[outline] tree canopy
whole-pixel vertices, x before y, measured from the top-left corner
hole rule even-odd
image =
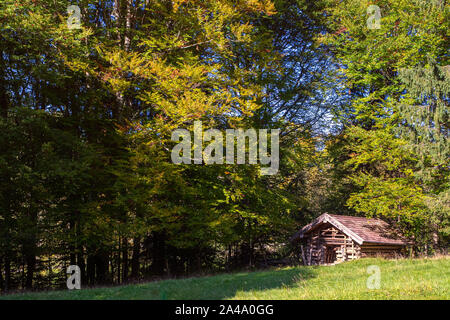
[[[132,0],[80,1],[3,0],[0,4],[0,284],[2,293],[13,289],[63,287],[68,265],[79,265],[85,285],[114,284],[151,277],[174,276],[267,265],[271,260],[293,255],[288,239],[298,228],[324,212],[381,217],[391,221],[415,241],[416,253],[431,253],[448,245],[450,204],[449,181],[449,7],[446,1],[398,0],[322,0],[318,1],[298,0]],[[180,127],[193,133],[195,121],[201,121],[204,130],[215,129],[223,133],[228,129],[280,129],[279,171],[274,175],[261,175],[261,164],[176,164],[171,161],[172,132]],[[372,4],[380,9],[380,17],[367,10]]]

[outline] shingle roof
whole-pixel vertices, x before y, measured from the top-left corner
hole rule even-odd
[[[329,223],[351,238],[359,244],[366,243],[377,243],[397,245],[406,245],[408,242],[403,238],[386,222],[380,219],[374,218],[356,217],[352,216],[334,215],[324,213],[312,222],[301,229],[292,238],[292,240],[304,238],[303,237],[308,233],[324,223]]]

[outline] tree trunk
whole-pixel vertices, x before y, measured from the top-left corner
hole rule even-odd
[[[0,290],[3,290],[4,285],[3,274],[2,266],[3,258],[1,258],[0,261]]]
[[[94,258],[90,253],[87,258],[87,282],[90,286],[91,285],[95,284],[95,263]]]
[[[35,248],[36,250],[35,242],[31,243],[30,243],[25,246],[25,258],[27,266],[26,278],[25,283],[25,288],[29,290],[32,289],[33,278],[36,266],[36,259]]]
[[[5,273],[4,286],[3,288],[4,292],[8,292],[10,288],[11,278],[11,269],[10,254],[9,250],[7,250],[5,256],[5,261],[4,265]]]
[[[108,261],[108,256],[104,253],[100,253],[95,255],[96,277],[96,283],[101,284],[105,284],[107,281]]]
[[[122,261],[123,265],[122,270],[122,282],[127,282],[128,278],[128,241],[126,237],[123,237],[122,242]]]
[[[83,254],[83,247],[81,246],[79,246],[77,252],[77,265],[79,266],[81,274],[81,281],[85,281],[84,280],[86,276],[86,271],[85,269],[86,267]]]
[[[127,0],[126,3],[126,8],[125,25],[124,44],[124,49],[127,51],[131,50],[130,49],[131,41],[131,37],[130,32],[132,25],[133,15],[132,11],[133,5],[133,1],[131,0]]]
[[[132,270],[131,271],[131,275],[133,279],[138,279],[139,277],[139,270],[140,264],[139,266],[140,248],[140,237],[136,237],[133,241],[133,251],[131,265]]]
[[[33,278],[36,267],[36,253],[37,249],[36,240],[36,235],[37,213],[32,209],[29,216],[31,229],[25,232],[29,232],[29,236],[26,239],[23,245],[25,260],[27,267],[25,285],[25,289],[32,290]]]
[[[166,258],[165,245],[164,235],[162,233],[154,232],[152,237],[153,242],[152,263],[151,270],[152,268],[152,273],[156,275],[163,275],[166,263],[165,262]]]

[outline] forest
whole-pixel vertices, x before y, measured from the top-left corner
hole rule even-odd
[[[0,1],[0,292],[65,288],[68,265],[79,265],[83,286],[115,285],[137,281],[262,268],[278,261],[302,262],[288,240],[297,230],[323,213],[383,218],[414,242],[412,256],[428,256],[447,251],[450,237],[449,130],[450,60],[450,7],[447,0],[4,0]],[[192,131],[199,120],[206,129],[215,129],[223,133],[230,129],[279,130],[279,166],[275,175],[261,174],[262,163],[172,163],[171,151],[177,143],[171,137],[175,129]]]

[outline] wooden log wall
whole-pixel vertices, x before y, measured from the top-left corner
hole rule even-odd
[[[306,264],[310,265],[314,265],[337,262],[355,259],[359,258],[361,255],[361,247],[351,239],[331,225],[325,225],[311,232],[307,238],[306,243]],[[329,260],[330,251],[335,251],[334,261],[326,261],[327,255]]]
[[[395,245],[381,244],[376,244],[366,243],[361,246],[361,257],[376,257],[380,256],[388,258],[394,258],[398,257],[402,255],[404,250],[404,246]]]

